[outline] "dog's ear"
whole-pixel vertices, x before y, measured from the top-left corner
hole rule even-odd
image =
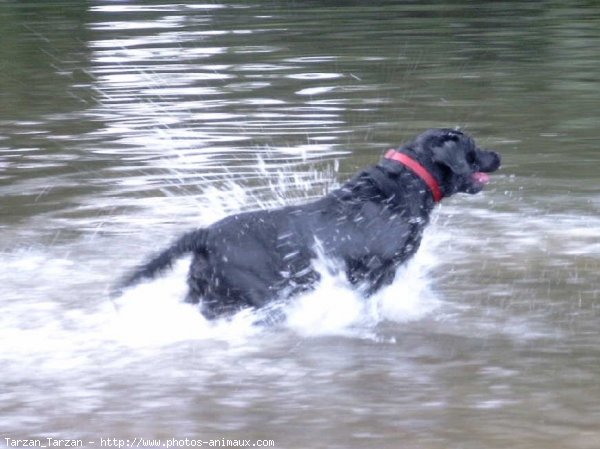
[[[464,175],[471,173],[471,168],[466,160],[464,151],[461,147],[461,142],[463,134],[459,132],[452,132],[450,131],[445,134],[432,149],[433,155],[433,161],[439,163],[443,164],[450,168],[455,174]]]

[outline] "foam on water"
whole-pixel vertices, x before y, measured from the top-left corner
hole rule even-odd
[[[421,318],[431,312],[440,304],[430,288],[430,278],[426,275],[435,265],[431,250],[432,241],[427,237],[418,255],[397,271],[395,281],[369,298],[364,298],[359,291],[350,285],[339,262],[328,260],[321,256],[315,263],[315,267],[321,275],[321,281],[314,291],[302,295],[291,303],[286,312],[288,326],[303,336],[329,335],[372,336],[377,325],[383,321],[404,322]]]
[[[234,345],[242,342],[260,330],[254,324],[256,319],[250,310],[242,311],[230,319],[209,321],[202,316],[197,306],[183,302],[186,292],[185,274],[189,263],[189,257],[178,263],[172,273],[155,280],[149,281],[129,289],[115,301],[116,312],[106,332],[106,336],[128,345],[139,346],[152,346],[170,344],[180,341],[204,339],[213,339],[222,340]]]
[[[139,179],[128,177],[127,182],[139,181],[140,188],[162,181],[164,197],[131,195],[121,199],[110,197],[91,198],[91,207],[122,200],[124,206],[135,205],[135,214],[113,216],[103,227],[111,226],[116,236],[123,230],[140,229],[140,236],[121,242],[110,236],[89,236],[75,243],[31,249],[24,253],[13,253],[0,271],[0,276],[9,280],[8,290],[14,293],[28,289],[29,298],[11,300],[9,310],[0,321],[0,349],[5,358],[16,360],[26,355],[46,366],[85,363],[89,355],[108,348],[153,348],[189,341],[219,341],[229,348],[249,346],[256,336],[274,330],[304,337],[333,336],[378,339],[379,327],[384,322],[404,323],[431,315],[442,303],[432,291],[431,271],[439,265],[433,253],[448,237],[437,225],[434,232],[427,231],[420,249],[412,260],[399,269],[393,283],[367,299],[348,283],[340,263],[321,256],[313,262],[322,279],[314,290],[274,306],[278,321],[273,327],[264,325],[272,311],[243,311],[231,318],[208,321],[200,313],[197,306],[184,303],[189,258],[182,259],[167,273],[125,291],[121,297],[111,302],[106,295],[107,287],[116,281],[103,275],[111,259],[126,257],[134,264],[147,256],[156,241],[162,242],[157,247],[166,247],[177,234],[190,227],[207,225],[229,214],[250,208],[270,208],[315,198],[336,187],[340,153],[328,145],[320,145],[317,152],[329,157],[320,161],[308,156],[316,151],[312,148],[300,151],[300,158],[282,158],[280,149],[263,148],[249,157],[240,173],[205,177],[195,173],[193,180],[184,177],[196,163],[180,152],[177,157],[159,160],[161,167],[166,170],[165,179],[148,180],[143,172]],[[96,226],[90,218],[78,219],[54,217],[56,229],[67,227],[82,229]],[[181,229],[166,228],[165,223],[180,222]],[[33,277],[37,280],[36,289],[30,290]]]
[[[456,227],[446,227],[443,221],[452,217],[453,222],[466,219],[464,209],[458,216],[452,205],[434,213],[434,222],[426,231],[421,247],[414,258],[399,269],[393,283],[367,299],[348,284],[339,263],[320,256],[314,263],[321,276],[321,281],[314,290],[277,305],[277,312],[285,318],[272,326],[257,324],[265,321],[265,312],[246,310],[231,318],[212,321],[205,320],[195,305],[184,303],[189,258],[181,259],[170,272],[128,290],[112,303],[102,289],[116,280],[105,276],[107,262],[98,262],[109,257],[121,257],[119,243],[97,240],[115,238],[98,236],[60,245],[41,246],[5,253],[0,275],[5,289],[2,299],[4,311],[0,319],[0,351],[2,361],[17,366],[25,360],[37,369],[54,370],[87,365],[100,353],[121,348],[150,349],[185,342],[217,342],[228,349],[253,350],[263,337],[274,331],[305,337],[334,336],[345,338],[376,339],[387,332],[380,326],[385,323],[404,323],[429,317],[447,319],[448,305],[434,294],[432,272],[443,263],[459,270],[460,264],[482,250],[482,242],[462,239]],[[321,186],[323,179],[310,172],[287,183],[277,172],[267,174],[275,198],[269,201],[233,182],[207,188],[202,195],[175,202],[181,214],[191,216],[199,210],[203,226],[241,208],[246,203],[267,207],[282,205],[287,199],[322,194],[311,179]],[[510,213],[490,215],[471,204],[468,217],[483,218],[497,235],[512,235],[508,242],[517,237],[536,238],[540,244],[558,246],[552,253],[569,257],[573,252],[588,254],[593,250],[598,232],[598,220],[578,221],[570,216],[560,216],[555,220],[529,220],[535,230],[521,229]],[[134,219],[147,228],[148,216],[164,212],[164,202],[159,201]],[[484,257],[510,268],[515,263],[499,254]],[[534,334],[530,324],[517,322],[519,340],[526,334]],[[515,322],[508,313],[503,331],[506,335]],[[136,241],[137,253],[126,257],[134,262],[135,257],[143,257]],[[464,197],[460,201],[480,201],[483,209],[484,199]],[[453,307],[468,307],[455,301]],[[481,308],[481,300],[471,306]],[[525,254],[526,248],[521,248],[517,254]],[[480,327],[485,326],[485,320],[479,319]],[[441,252],[444,258],[434,257]]]
[[[158,234],[149,233],[133,243],[136,253],[128,252],[108,236],[89,236],[74,243],[35,247],[5,254],[0,273],[6,291],[2,300],[5,311],[0,318],[0,352],[4,361],[17,360],[28,356],[39,366],[83,364],[90,353],[112,347],[156,347],[187,341],[219,341],[230,347],[242,347],[270,327],[256,324],[265,321],[265,312],[245,310],[232,318],[207,321],[199,312],[197,306],[184,303],[189,257],[179,261],[171,272],[130,289],[112,303],[98,285],[112,284],[115,280],[104,275],[108,263],[99,261],[117,257],[142,258],[143,239],[152,239],[165,233],[174,237],[179,231],[165,229],[164,224]],[[434,253],[443,251],[445,263],[470,259],[464,256],[480,251],[481,245],[464,239],[442,223],[433,223],[426,232],[420,249],[412,260],[399,269],[393,283],[366,300],[348,283],[338,262],[319,257],[314,263],[322,279],[315,289],[276,306],[277,312],[285,318],[275,325],[283,331],[306,337],[332,335],[354,338],[376,338],[381,324],[387,322],[402,323],[438,314],[442,301],[433,293],[431,272],[440,265]],[[136,210],[135,216],[122,218],[122,226],[147,229],[150,223],[161,223],[157,216],[185,217],[184,223],[193,221],[195,225],[205,225],[246,207],[274,207],[321,195],[332,187],[338,167],[336,160],[333,169],[299,171],[279,162],[273,163],[260,158],[252,170],[266,181],[264,190],[254,190],[231,179],[205,186],[200,195],[176,195],[144,202],[144,208]],[[551,223],[547,220],[532,221],[539,229],[529,232],[517,225],[511,212],[488,214],[483,199],[464,196],[460,200],[471,204],[467,211],[477,219],[484,219],[497,235],[516,233],[509,241],[526,238],[545,239],[546,244],[558,245],[565,254],[592,250],[598,229],[596,221],[574,222],[572,217],[560,217]],[[456,221],[466,213],[461,206],[459,215],[451,205],[433,215]],[[82,227],[81,220],[72,220],[70,226]],[[67,224],[59,218],[55,224],[62,226]],[[112,222],[115,227],[120,223],[117,216]],[[283,176],[289,172],[297,173],[293,177]],[[170,238],[165,238],[163,246],[168,245]]]
[[[224,179],[204,185],[200,194],[169,190],[169,197],[146,200],[133,217],[123,217],[123,226],[146,229],[151,222],[153,231],[144,233],[130,248],[121,248],[118,242],[95,240],[113,238],[97,236],[61,246],[38,246],[23,252],[14,252],[6,257],[0,275],[14,298],[6,298],[10,306],[0,321],[0,348],[5,357],[14,358],[30,355],[35,359],[48,359],[45,354],[52,353],[54,362],[74,364],[85,360],[86,354],[107,347],[157,347],[187,341],[220,341],[228,347],[242,347],[274,326],[256,325],[268,321],[270,311],[245,310],[232,318],[209,321],[203,318],[197,306],[184,303],[189,258],[181,259],[170,272],[128,290],[113,303],[96,287],[83,299],[75,298],[91,285],[107,285],[116,282],[101,275],[107,269],[97,261],[122,256],[139,263],[151,250],[139,251],[146,243],[159,239],[161,247],[167,246],[174,237],[190,224],[203,226],[247,207],[262,208],[275,207],[320,196],[334,186],[338,164],[334,160],[333,167],[317,170],[310,166],[303,170],[259,157],[249,169],[264,180],[262,186],[249,187],[241,180]],[[488,215],[482,196],[474,197],[463,196],[460,202],[470,204],[469,208],[449,206],[437,210],[415,257],[399,269],[393,283],[367,299],[348,283],[340,263],[321,256],[313,262],[322,279],[314,290],[275,306],[278,317],[276,329],[303,337],[332,336],[374,339],[380,334],[380,325],[387,322],[404,323],[432,316],[436,319],[447,314],[447,309],[433,291],[432,271],[443,261],[433,255],[443,251],[445,263],[461,263],[481,248],[479,244],[463,239],[456,229],[445,226],[442,221],[451,218],[454,223],[468,213],[498,228],[498,235],[515,232],[517,237],[539,239],[549,233],[542,229],[529,233],[513,225],[511,213]],[[597,235],[597,227],[576,227],[566,219],[552,226],[552,234],[568,234],[569,238],[560,241],[588,240]],[[183,224],[180,230],[162,228],[156,233],[156,223],[160,224],[164,216],[177,217]],[[564,250],[574,251],[569,244],[564,243]],[[549,222],[541,221],[538,227],[545,228]],[[85,226],[79,221],[74,221],[71,226]],[[20,292],[27,292],[24,298],[18,296]]]
[[[313,291],[298,296],[285,303],[276,304],[277,312],[284,315],[283,322],[278,324],[302,336],[343,335],[358,337],[372,337],[378,324],[385,320],[403,322],[421,318],[436,308],[439,302],[429,287],[428,272],[434,265],[427,238],[424,247],[417,257],[399,270],[395,282],[367,300],[348,283],[343,271],[337,262],[320,257],[313,263],[321,275],[321,281]],[[196,306],[182,302],[186,292],[185,273],[190,260],[186,259],[177,264],[173,272],[159,279],[153,280],[127,290],[116,304],[117,313],[110,327],[113,338],[129,345],[162,345],[184,340],[207,339],[224,340],[231,344],[241,343],[267,327],[263,324],[265,312],[261,311],[244,310],[233,317],[209,321],[203,318]]]
[[[24,356],[37,365],[50,369],[86,363],[90,354],[121,346],[138,348],[162,346],[187,341],[218,340],[230,347],[241,347],[254,337],[273,327],[256,324],[265,321],[265,312],[245,310],[231,318],[208,321],[200,313],[197,306],[182,302],[186,292],[186,275],[190,260],[186,257],[176,263],[173,270],[155,279],[126,290],[122,296],[111,302],[106,295],[106,285],[115,281],[101,276],[107,267],[94,259],[105,259],[95,238],[77,242],[75,247],[43,246],[7,254],[0,275],[12,297],[3,299],[6,310],[0,321],[0,352],[3,360],[21,360]],[[438,303],[430,288],[429,271],[436,266],[433,256],[434,241],[426,235],[423,246],[415,258],[399,270],[395,282],[367,300],[350,286],[338,262],[319,257],[314,266],[321,273],[321,282],[314,290],[277,306],[277,312],[285,316],[275,326],[302,336],[336,335],[371,339],[377,332],[377,326],[384,321],[404,322],[421,318],[434,310]],[[199,202],[210,210],[210,219],[216,219],[239,207],[240,198],[249,198],[241,189],[228,185],[222,190],[208,189]],[[275,202],[282,202],[285,185],[278,183],[279,194]],[[308,182],[305,188],[313,188]],[[303,183],[296,179],[296,185]]]

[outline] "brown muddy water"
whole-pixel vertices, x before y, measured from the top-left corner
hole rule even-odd
[[[120,1],[9,1],[0,2],[0,447],[11,446],[17,438],[79,438],[87,447],[99,447],[113,437],[133,446],[158,438],[163,448],[174,439],[271,442],[278,448],[533,448],[600,448],[600,77],[600,8],[595,2],[293,1],[190,2]],[[356,296],[337,275],[325,273],[318,289],[286,306],[287,323],[269,328],[253,326],[253,313],[242,313],[231,321],[205,322],[193,306],[184,304],[185,260],[164,277],[130,290],[113,302],[106,293],[119,276],[184,230],[213,222],[231,212],[291,203],[319,196],[394,146],[427,128],[460,126],[503,155],[503,166],[483,194],[448,198],[437,210],[419,255],[398,273],[396,283],[367,302]]]

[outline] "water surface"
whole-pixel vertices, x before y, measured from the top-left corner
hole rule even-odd
[[[406,2],[187,2],[63,1],[29,2],[6,1],[0,5],[0,281],[0,432],[3,438],[47,437],[95,439],[102,437],[270,439],[283,448],[452,448],[597,448],[600,441],[600,284],[600,198],[598,138],[600,8],[589,2]],[[230,322],[206,323],[192,306],[183,303],[186,261],[165,277],[130,291],[113,303],[107,297],[108,288],[129,268],[188,228],[209,224],[231,212],[294,203],[321,195],[382,154],[428,127],[459,126],[503,155],[503,167],[483,194],[448,198],[436,212],[418,257],[399,272],[396,283],[367,303],[356,296],[338,275],[326,275],[319,289],[287,306],[288,323],[274,328],[256,328],[253,314],[241,314]]]

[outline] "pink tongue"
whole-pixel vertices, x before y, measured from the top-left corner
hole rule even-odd
[[[476,182],[483,184],[488,184],[490,179],[489,175],[485,173],[481,172],[477,172],[473,174],[472,177]]]

